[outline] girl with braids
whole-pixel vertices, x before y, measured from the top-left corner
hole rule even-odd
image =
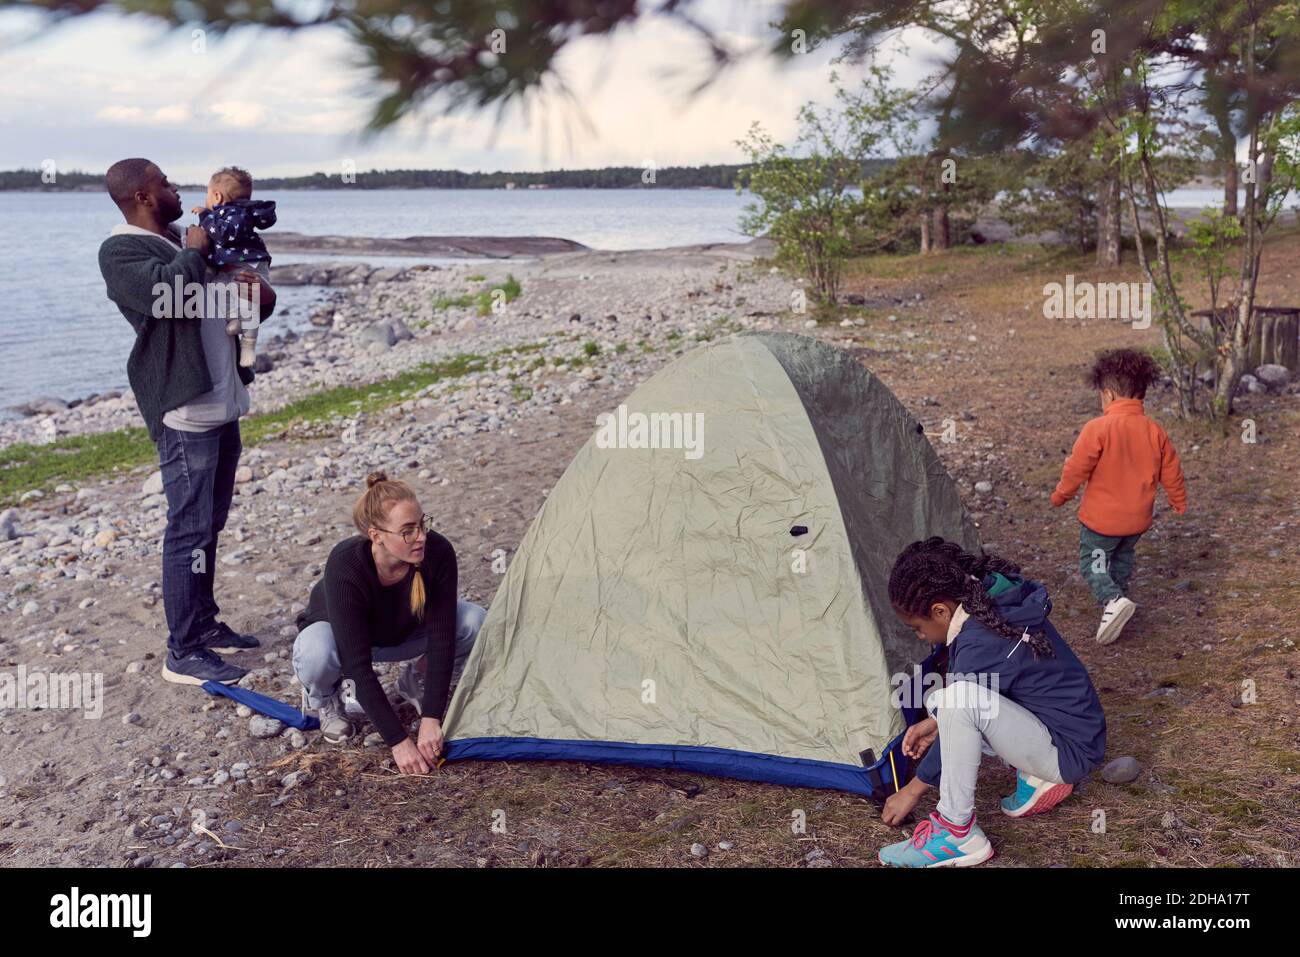
[[[463,666],[486,613],[479,605],[457,599],[457,561],[452,545],[432,528],[411,487],[380,472],[369,474],[366,489],[354,507],[353,521],[360,534],[344,540],[331,550],[322,579],[313,587],[306,610],[298,618],[299,631],[292,660],[303,689],[304,707],[318,710],[323,737],[336,744],[353,733],[338,691],[341,677],[354,681],[357,701],[392,750],[394,760],[401,773],[428,773],[444,747],[441,720],[447,703],[453,668]],[[405,669],[397,684],[397,693],[418,708],[421,718],[417,740],[413,742],[388,701],[371,661],[398,661],[419,659]]]
[[[1017,791],[1001,800],[1001,811],[1014,818],[1048,811],[1072,792],[1074,785],[1102,762],[1107,733],[1102,706],[1084,667],[1047,619],[1052,605],[1043,585],[1021,576],[1017,565],[992,555],[972,556],[953,543],[934,537],[905,547],[892,568],[888,591],[896,615],[923,640],[947,650],[945,685],[931,692],[925,704],[930,716],[907,729],[902,752],[919,761],[915,778],[886,801],[882,818],[889,825],[900,824],[929,787],[939,786],[937,810],[918,825],[910,839],[880,849],[881,863],[902,867],[973,866],[993,857],[993,848],[974,817],[975,786],[982,752],[998,755],[1017,769]]]

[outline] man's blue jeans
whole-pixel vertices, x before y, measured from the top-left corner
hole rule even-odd
[[[168,648],[178,658],[202,649],[199,637],[214,626],[219,611],[213,592],[218,535],[226,523],[233,493],[235,475],[242,446],[237,420],[207,431],[189,432],[165,427],[157,444],[168,509],[164,538],[162,584],[165,615],[169,631]]]

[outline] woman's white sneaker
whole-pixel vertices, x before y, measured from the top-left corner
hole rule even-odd
[[[1133,615],[1136,609],[1136,604],[1126,597],[1121,596],[1111,600],[1106,604],[1096,636],[1097,642],[1104,645],[1111,643],[1119,637],[1125,625]]]
[[[322,736],[330,744],[339,744],[347,741],[355,731],[346,716],[341,696],[336,691],[320,708],[316,709]],[[309,709],[309,699],[305,689],[301,689],[301,710],[306,714]]]

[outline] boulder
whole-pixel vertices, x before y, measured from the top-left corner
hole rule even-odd
[[[380,322],[368,326],[361,331],[360,338],[365,343],[378,343],[386,348],[390,347],[396,343],[397,335],[392,324],[387,322]]]
[[[1255,371],[1253,376],[1269,389],[1276,391],[1282,391],[1289,384],[1291,377],[1289,370],[1284,366],[1276,364],[1266,364],[1259,366]]]
[[[281,734],[286,726],[278,720],[260,715],[255,715],[249,719],[249,734],[255,738],[273,738]]]
[[[1143,769],[1141,764],[1134,758],[1130,756],[1124,756],[1113,760],[1106,764],[1101,773],[1103,779],[1109,783],[1116,784],[1129,783],[1137,779]]]

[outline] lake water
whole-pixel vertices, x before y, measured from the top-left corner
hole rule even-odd
[[[10,415],[8,407],[43,395],[69,399],[126,385],[125,364],[134,337],[128,324],[107,299],[97,263],[97,246],[121,217],[104,193],[4,193],[0,193],[0,289],[6,309],[0,317],[0,349],[6,375],[0,376],[0,416]],[[631,249],[745,240],[737,225],[747,198],[729,190],[676,190],[655,187],[629,190],[356,190],[258,192],[258,197],[277,201],[278,228],[299,233],[391,237],[423,235],[557,236],[600,249]],[[323,294],[319,288],[283,288],[271,330],[305,326],[309,306]],[[1186,190],[1170,194],[1173,206],[1199,206],[1221,202],[1221,190]],[[328,258],[309,254],[276,256],[276,262],[317,261]],[[189,192],[181,197],[186,211],[203,197]]]
[[[132,329],[106,296],[97,261],[97,248],[121,216],[104,193],[0,193],[0,289],[5,309],[0,316],[0,350],[6,373],[0,377],[0,416],[12,415],[8,407],[38,397],[78,398],[93,392],[126,387],[125,363],[133,342]],[[656,188],[633,190],[360,190],[258,192],[258,197],[277,201],[278,228],[301,233],[389,237],[420,235],[558,236],[601,249],[629,249],[746,240],[737,227],[746,198],[727,190],[673,190]],[[268,331],[305,326],[308,308],[323,292],[306,286],[280,289],[280,305]],[[281,254],[275,262],[321,261],[332,257],[308,254]],[[185,210],[202,201],[202,195],[187,193],[181,199]],[[438,260],[392,259],[393,263]],[[344,256],[347,261],[374,257]],[[181,223],[193,222],[188,212]]]

